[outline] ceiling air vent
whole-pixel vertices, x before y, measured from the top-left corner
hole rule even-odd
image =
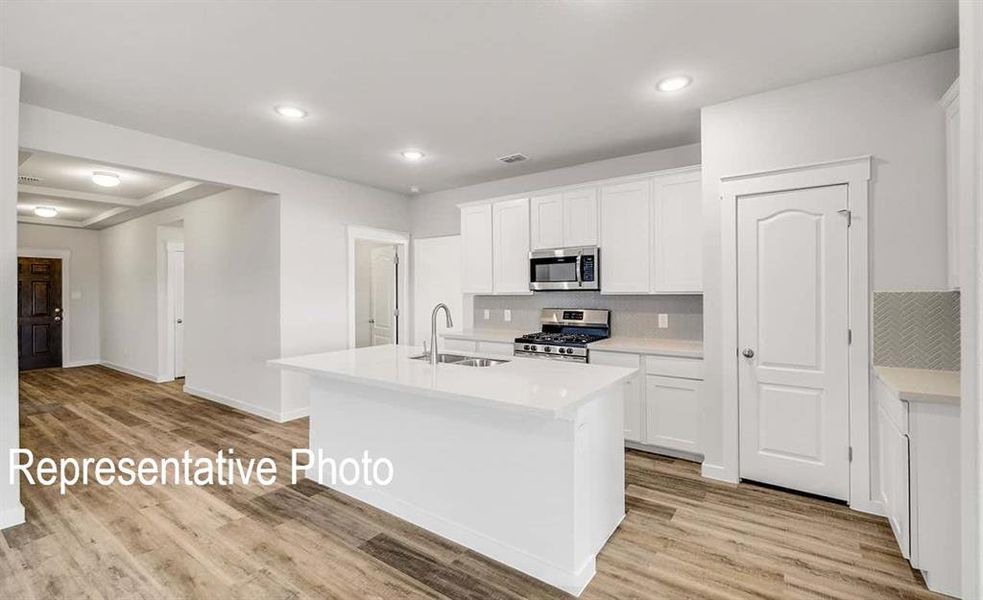
[[[42,179],[38,177],[25,175],[18,175],[18,184],[34,184],[41,183]]]
[[[525,161],[527,158],[526,156],[520,153],[512,154],[500,157],[496,160],[508,164]]]

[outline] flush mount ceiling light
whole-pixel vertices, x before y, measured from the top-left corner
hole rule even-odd
[[[420,189],[418,186],[410,186],[409,189],[410,192],[414,194],[419,193]]]
[[[33,211],[36,216],[44,218],[52,218],[57,217],[58,211],[55,207],[37,206]]]
[[[115,187],[119,185],[121,181],[119,175],[111,172],[101,171],[96,171],[92,173],[91,179],[93,183],[103,187]]]
[[[287,119],[296,120],[302,119],[306,117],[308,113],[304,110],[295,106],[283,105],[279,105],[275,107],[276,113],[280,116]]]
[[[693,80],[688,76],[675,76],[666,78],[658,82],[657,89],[662,92],[672,92],[680,90],[690,85]]]
[[[418,161],[422,159],[426,155],[421,151],[412,149],[401,152],[402,157],[409,161]]]

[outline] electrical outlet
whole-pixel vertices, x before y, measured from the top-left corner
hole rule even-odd
[[[504,312],[504,321],[506,322],[510,322],[512,318],[512,314],[510,309],[505,309]]]
[[[658,316],[658,328],[668,328],[669,324],[668,319],[668,314],[660,313]]]
[[[484,321],[485,320],[489,320],[490,318],[490,310],[488,309],[484,309],[483,314]]]

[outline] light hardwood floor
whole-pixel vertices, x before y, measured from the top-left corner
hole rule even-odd
[[[369,598],[435,598],[472,599],[567,598],[565,594],[393,517],[307,481],[299,485],[214,487],[88,487],[60,496],[57,489],[24,485],[21,491],[29,522],[4,531],[0,541],[0,598]],[[747,484],[732,486],[701,479],[694,463],[627,452],[627,517],[598,558],[598,573],[582,597],[588,599],[683,598],[931,598],[920,578],[901,557],[886,521],[832,503]],[[280,425],[183,394],[178,384],[153,384],[100,367],[24,372],[21,378],[21,444],[39,456],[177,456],[187,447],[202,455],[232,446],[240,456],[272,456],[284,467],[279,480],[289,483],[289,449],[306,445],[306,419]]]

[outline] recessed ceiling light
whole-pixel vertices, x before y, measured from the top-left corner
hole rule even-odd
[[[93,183],[103,187],[117,187],[120,183],[120,176],[114,173],[103,171],[96,171],[92,173],[91,179]]]
[[[687,76],[675,76],[673,77],[666,78],[658,82],[657,87],[658,90],[664,92],[671,92],[680,90],[690,85],[693,80]]]
[[[422,159],[425,155],[422,151],[416,150],[406,150],[401,153],[404,159],[411,161],[417,161]]]
[[[33,211],[36,216],[46,218],[52,218],[57,216],[58,211],[55,207],[38,206]]]
[[[308,113],[304,110],[294,106],[281,105],[274,107],[277,114],[284,118],[297,120],[305,118]]]
[[[419,187],[415,186],[410,186],[409,189],[410,192],[414,194],[419,193],[420,189]]]

